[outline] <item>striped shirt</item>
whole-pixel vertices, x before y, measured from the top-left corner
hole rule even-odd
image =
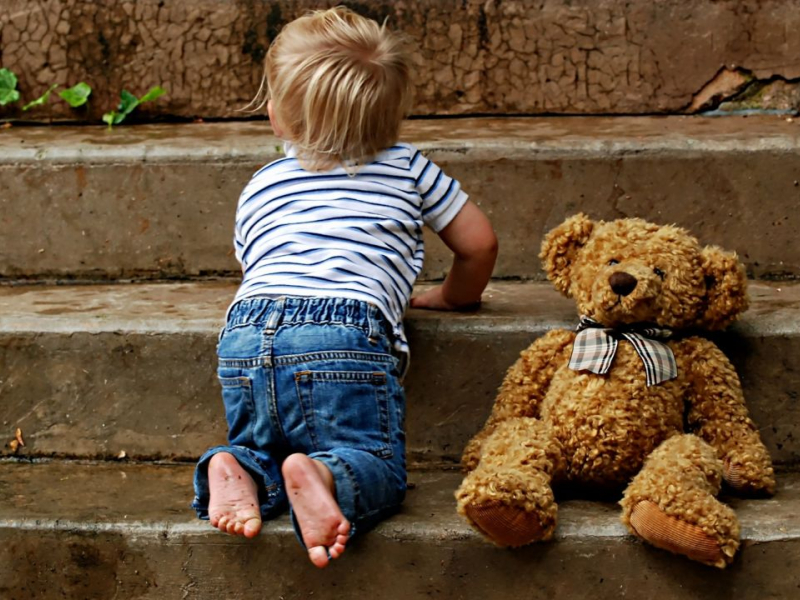
[[[240,196],[237,210],[234,240],[235,253],[244,270],[244,277],[233,303],[252,296],[338,297],[364,301],[377,305],[393,329],[395,349],[408,357],[408,346],[402,323],[414,283],[422,268],[424,255],[422,224],[438,232],[448,225],[465,204],[467,197],[458,183],[411,145],[400,143],[383,152],[372,162],[349,174],[341,166],[326,172],[308,172],[301,167],[291,146],[285,144],[286,157],[272,162],[256,172]]]

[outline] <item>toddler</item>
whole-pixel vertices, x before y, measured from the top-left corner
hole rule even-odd
[[[403,376],[409,351],[401,320],[407,307],[450,310],[476,305],[490,277],[498,248],[490,222],[452,179],[411,145],[397,142],[401,122],[410,106],[411,86],[408,61],[395,37],[382,26],[341,7],[309,14],[287,25],[271,45],[265,65],[269,117],[276,135],[285,140],[285,158],[270,163],[254,175],[239,198],[235,227],[235,253],[243,268],[243,280],[230,309],[218,343],[218,372],[229,430],[229,445],[212,448],[201,457],[196,470],[194,509],[221,531],[250,538],[258,535],[263,521],[289,508],[293,525],[313,564],[321,568],[343,553],[348,539],[398,510],[406,491]],[[444,283],[410,300],[411,290],[423,264],[423,223],[438,233],[456,257]]]

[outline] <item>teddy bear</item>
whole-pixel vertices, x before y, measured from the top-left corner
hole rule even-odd
[[[723,481],[739,493],[763,495],[774,493],[775,481],[770,456],[748,414],[736,371],[721,350],[702,333],[725,328],[747,308],[746,274],[736,255],[714,246],[703,246],[685,229],[628,218],[604,222],[577,213],[545,235],[540,256],[547,277],[561,293],[575,301],[580,318],[575,330],[554,329],[535,341],[507,371],[485,426],[466,446],[461,463],[467,474],[456,492],[457,510],[478,532],[499,546],[516,547],[552,538],[558,518],[554,489],[563,486],[621,494],[622,521],[630,532],[657,547],[721,569],[731,562],[739,546],[739,525],[734,511],[717,498]]]

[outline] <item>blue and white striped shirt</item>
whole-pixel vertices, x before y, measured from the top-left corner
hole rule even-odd
[[[286,157],[275,161],[256,172],[240,196],[237,210],[234,241],[236,257],[244,267],[244,277],[233,303],[255,295],[271,297],[289,296],[350,298],[376,304],[393,328],[395,348],[403,354],[409,353],[402,323],[414,283],[422,268],[424,255],[422,224],[438,232],[450,223],[468,199],[457,181],[449,177],[411,145],[400,143],[379,154],[374,161],[359,168],[355,174],[348,174],[342,166],[326,172],[308,172],[301,167],[291,146],[285,145]]]

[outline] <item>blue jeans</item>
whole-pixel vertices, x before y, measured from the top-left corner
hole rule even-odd
[[[228,445],[211,448],[199,459],[194,478],[195,498],[192,505],[201,519],[208,519],[208,464],[214,453],[229,452],[256,481],[262,518],[269,520],[289,508],[280,470],[284,458],[298,451],[324,463],[332,471],[339,507],[352,526],[351,535],[365,530],[398,510],[406,491],[405,438],[404,430],[405,398],[399,379],[397,358],[393,356],[389,328],[376,306],[359,301],[335,298],[258,297],[241,300],[230,311],[218,345],[218,372],[228,425]],[[291,516],[297,534],[302,543],[295,519]]]

